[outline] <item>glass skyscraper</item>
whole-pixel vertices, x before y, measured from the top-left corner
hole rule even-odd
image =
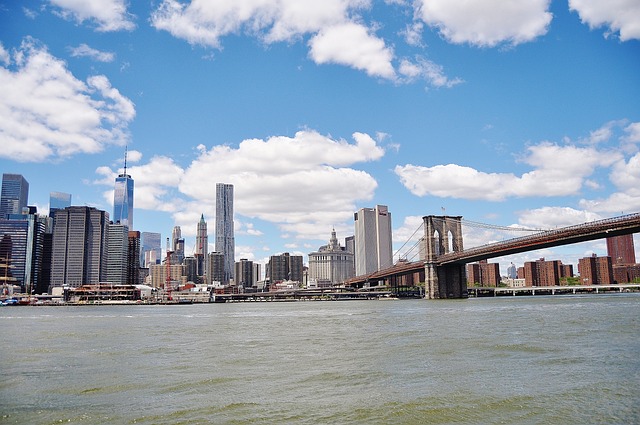
[[[6,219],[9,214],[22,214],[22,209],[27,206],[28,198],[29,184],[23,176],[19,174],[12,174],[4,173],[2,179],[2,185],[0,197],[0,218]]]
[[[125,173],[119,175],[115,180],[114,195],[114,214],[111,220],[115,223],[119,223],[128,226],[128,230],[133,230],[133,212],[134,190],[134,181],[130,175],[126,174],[126,166],[125,168]]]
[[[224,254],[224,283],[227,284],[234,279],[235,263],[235,249],[234,232],[233,209],[233,200],[234,196],[233,185],[229,184],[219,183],[216,186],[216,219],[215,250]]]
[[[141,232],[141,239],[140,262],[142,268],[143,267],[147,268],[151,265],[160,264],[162,255],[161,240],[161,234],[153,232]]]
[[[56,210],[64,209],[65,208],[71,206],[71,194],[59,192],[50,192],[49,216],[52,217]]]

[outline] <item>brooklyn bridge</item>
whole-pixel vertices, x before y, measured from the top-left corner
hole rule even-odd
[[[463,248],[462,225],[464,221],[461,216],[441,216],[431,215],[423,217],[424,236],[421,240],[423,254],[420,261],[398,261],[394,266],[366,275],[354,277],[346,283],[351,286],[358,287],[372,285],[384,285],[393,288],[415,287],[420,281],[425,283],[425,298],[433,299],[452,298],[464,298],[468,297],[466,279],[466,264],[486,259],[551,247],[571,244],[621,235],[640,232],[640,213],[635,213],[547,231],[540,231],[523,237],[519,237],[467,249]]]

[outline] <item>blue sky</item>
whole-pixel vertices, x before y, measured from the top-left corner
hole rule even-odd
[[[129,151],[127,172],[135,179],[134,230],[160,232],[164,240],[180,224],[189,255],[201,213],[209,223],[211,250],[215,216],[215,182],[233,183],[235,188],[236,257],[264,262],[267,256],[284,252],[308,254],[327,242],[333,227],[341,240],[353,233],[353,212],[360,208],[387,204],[392,214],[395,249],[399,249],[417,229],[423,215],[448,213],[476,222],[532,228],[555,228],[640,211],[640,3],[636,0],[505,1],[501,0],[340,0],[150,1],[96,0],[0,1],[0,171],[23,174],[30,184],[30,203],[45,212],[51,190],[71,193],[75,205],[92,205],[112,213],[114,179],[122,170],[125,144]],[[543,257],[575,265],[581,256],[606,253],[603,240],[502,258],[503,267]],[[473,246],[520,235],[465,227],[465,245]]]

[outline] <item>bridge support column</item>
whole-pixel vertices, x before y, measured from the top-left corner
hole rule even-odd
[[[464,264],[453,264],[437,265],[437,256],[451,252],[457,252],[462,251],[463,247],[461,216],[423,216],[425,233],[424,237],[426,250],[425,273],[425,298],[431,299],[464,298],[468,297],[466,281],[466,268]]]

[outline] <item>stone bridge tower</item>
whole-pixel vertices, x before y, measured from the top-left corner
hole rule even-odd
[[[465,264],[455,264],[437,265],[438,256],[452,252],[459,252],[463,250],[463,242],[461,216],[435,216],[431,215],[423,217],[424,223],[424,235],[426,255],[425,266],[425,279],[426,283],[425,298],[432,299],[457,298],[467,298],[466,273]]]

